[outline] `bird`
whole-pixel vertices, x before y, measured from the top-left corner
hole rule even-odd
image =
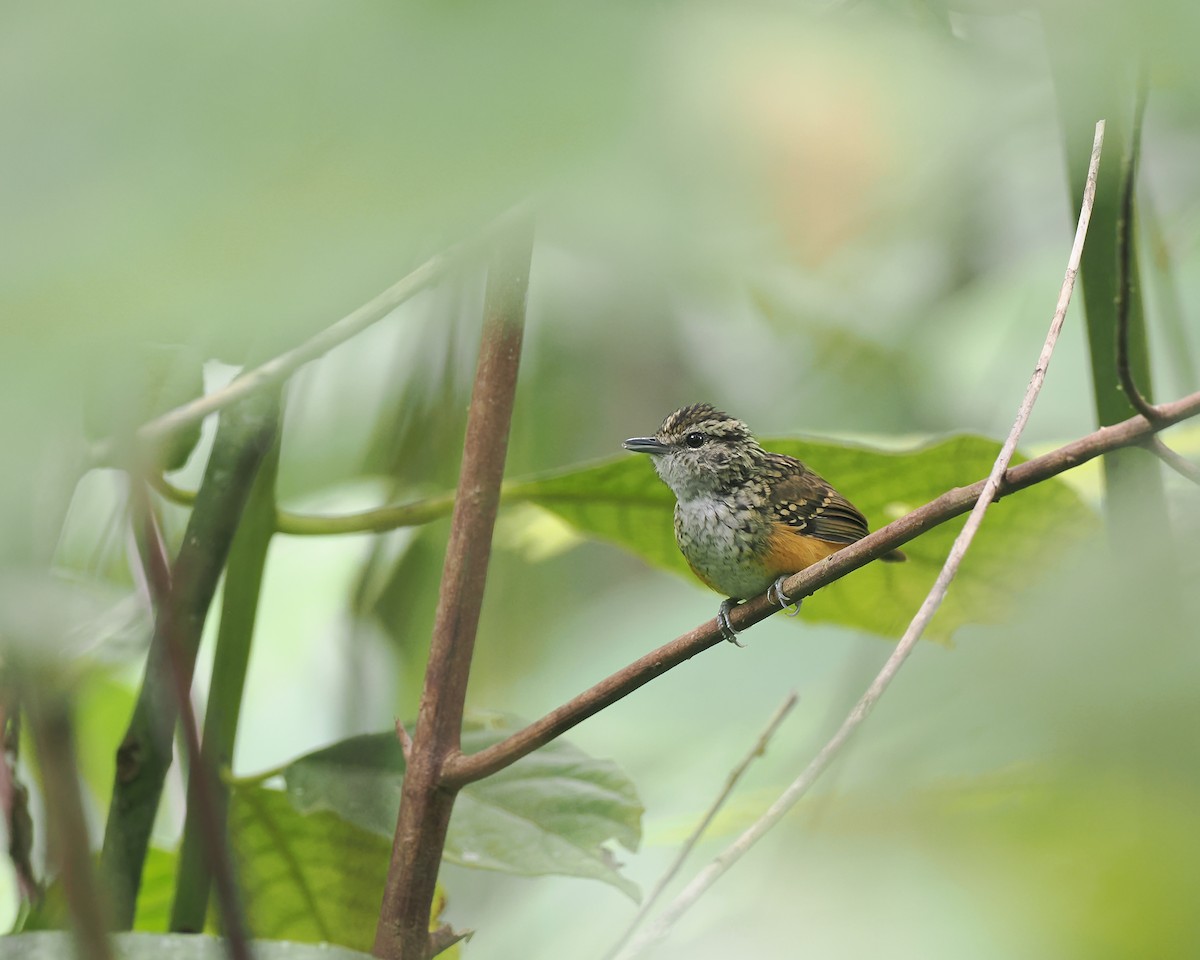
[[[625,439],[623,449],[649,455],[657,475],[675,494],[674,529],[677,543],[692,572],[708,587],[726,595],[717,616],[724,638],[741,647],[728,616],[738,602],[773,588],[776,601],[785,609],[794,603],[782,593],[782,581],[870,533],[865,516],[823,478],[794,457],[765,450],[742,421],[707,403],[694,403],[670,413],[653,436]],[[896,549],[880,558],[893,563],[907,558]]]

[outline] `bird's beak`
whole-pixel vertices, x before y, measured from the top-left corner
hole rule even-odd
[[[640,438],[631,438],[624,441],[623,445],[624,449],[634,452],[658,455],[668,453],[670,448],[653,437],[642,437]]]

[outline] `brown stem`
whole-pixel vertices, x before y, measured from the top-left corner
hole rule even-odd
[[[472,755],[455,755],[444,767],[443,784],[454,790],[495,773],[565,733],[569,729],[669,670],[724,639],[715,618],[699,626],[627,666],[498,744]],[[798,600],[942,523],[971,510],[987,482],[983,480],[950,491],[784,582],[784,593]],[[1200,414],[1200,391],[1159,407],[1161,418],[1152,423],[1140,415],[1098,430],[1078,440],[1007,470],[1000,492],[1003,496],[1030,487],[1110,451],[1140,444],[1166,426]],[[728,617],[738,632],[779,611],[778,605],[762,594],[732,609]]]
[[[249,939],[237,891],[226,831],[218,813],[213,765],[202,751],[199,730],[190,695],[192,659],[182,639],[170,630],[163,635],[171,684],[174,692],[188,760],[188,797],[189,815],[194,810],[204,836],[207,865],[211,874],[226,952],[232,960],[251,960]],[[161,617],[164,604],[172,604],[169,556],[165,542],[152,510],[149,482],[134,482],[134,508],[143,531],[142,545],[146,552],[144,561]],[[168,614],[164,619],[169,623],[176,622]]]
[[[447,828],[457,791],[442,784],[442,771],[449,758],[458,755],[467,684],[488,566],[493,527],[498,505],[521,348],[533,226],[526,221],[499,247],[489,267],[481,348],[467,423],[463,457],[423,691],[403,787],[391,861],[373,951],[376,956],[390,960],[426,960],[434,948],[429,932],[429,919]]]

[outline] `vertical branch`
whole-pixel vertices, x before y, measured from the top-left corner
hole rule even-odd
[[[374,955],[391,960],[425,960],[430,954],[429,918],[448,824],[457,790],[442,785],[442,768],[448,757],[458,754],[467,685],[490,553],[492,532],[499,499],[521,347],[532,240],[532,224],[524,221],[497,249],[489,264],[481,347],[467,423],[462,463],[419,713],[403,787],[397,827],[374,946]]]
[[[203,748],[189,775],[187,810],[180,850],[170,931],[195,932],[203,930],[214,873],[211,862],[216,852],[226,852],[228,788],[215,773],[231,763],[268,547],[275,531],[275,491],[280,449],[279,429],[254,482],[229,554],[212,674],[212,683],[204,716]],[[229,877],[217,876],[218,882],[232,888]],[[205,810],[212,808],[211,823],[206,824]],[[226,858],[223,874],[233,874]]]
[[[172,735],[180,708],[171,673],[177,668],[185,693],[189,687],[204,622],[254,477],[275,433],[274,402],[259,395],[224,413],[176,562],[169,578],[169,602],[159,606],[144,678],[129,726],[116,755],[117,767],[101,858],[110,894],[113,927],[128,930],[132,925],[145,857],[166,774],[172,759]],[[157,593],[167,581],[164,559],[152,550],[146,561]],[[173,663],[172,646],[179,652]]]

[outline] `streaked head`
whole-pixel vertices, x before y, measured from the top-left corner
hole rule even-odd
[[[656,471],[660,477],[675,493],[678,499],[685,500],[726,491],[748,480],[765,453],[754,438],[745,423],[706,403],[685,406],[668,416],[654,436],[628,439],[622,444],[626,450],[650,454]]]

